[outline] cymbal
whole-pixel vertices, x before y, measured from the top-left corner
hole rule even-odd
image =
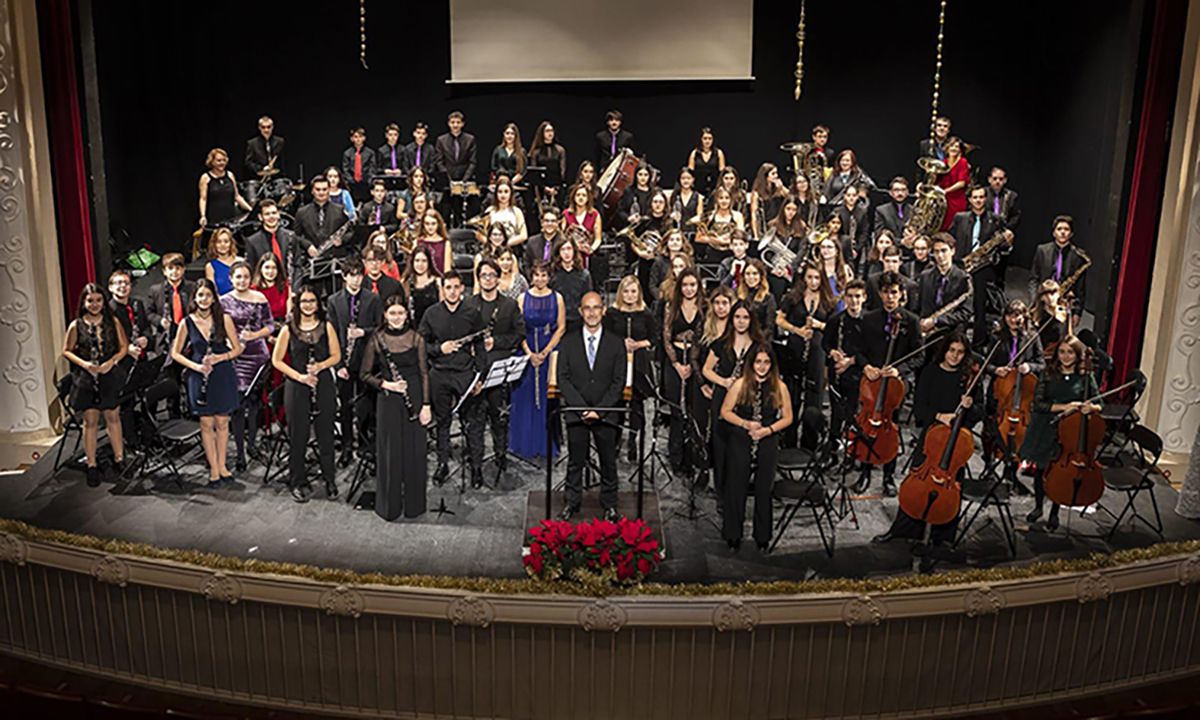
[[[297,182],[292,184],[292,189],[296,191],[302,191],[306,187],[305,183],[301,182]]]
[[[256,173],[259,177],[264,178],[270,177],[279,173],[281,171],[277,168],[273,167],[266,167]]]
[[[806,153],[812,149],[813,144],[809,142],[794,141],[782,144],[779,146],[782,151],[793,153]]]

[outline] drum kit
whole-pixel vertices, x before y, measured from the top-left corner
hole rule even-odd
[[[251,205],[257,205],[261,200],[268,199],[274,200],[281,209],[285,209],[295,203],[299,192],[303,191],[305,187],[304,183],[295,181],[279,175],[279,169],[269,165],[258,172],[258,178],[241,181],[239,189],[242,195]]]

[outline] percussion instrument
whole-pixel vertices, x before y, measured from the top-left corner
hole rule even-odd
[[[479,196],[481,192],[478,185],[475,181],[452,181],[450,183],[450,194],[455,197],[470,196]]]
[[[627,188],[633,184],[639,161],[631,150],[625,147],[609,164],[600,176],[598,183],[600,204],[605,223],[611,224],[616,213],[621,199]]]

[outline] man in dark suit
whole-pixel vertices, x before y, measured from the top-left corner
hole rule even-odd
[[[119,269],[109,274],[108,289],[111,297],[109,304],[115,318],[122,328],[129,343],[128,353],[120,365],[128,368],[154,347],[153,338],[156,329],[152,324],[141,299],[131,298],[132,284],[131,274],[123,269]]]
[[[936,158],[944,161],[946,157],[945,144],[948,139],[952,123],[949,117],[941,116],[934,121],[934,134],[933,139],[926,137],[919,142],[919,156]]]
[[[150,287],[147,309],[150,321],[156,329],[161,328],[162,350],[167,353],[188,310],[188,306],[195,289],[195,284],[185,279],[186,264],[183,255],[179,253],[166,253],[161,261],[165,280]],[[181,415],[181,405],[178,394],[174,394],[167,400],[167,407],[170,417],[178,419]],[[177,384],[181,385],[181,365],[170,361],[165,368]]]
[[[342,181],[350,192],[353,199],[357,202],[363,202],[369,195],[369,181],[377,172],[377,160],[375,152],[372,148],[366,146],[366,130],[360,127],[351,130],[350,137],[351,144],[342,154],[341,173]]]
[[[895,176],[889,183],[889,194],[891,201],[877,206],[874,213],[873,234],[876,238],[883,229],[890,230],[900,246],[903,254],[906,258],[910,256],[915,233],[910,231],[906,234],[906,224],[911,217],[913,205],[909,198],[909,182],[902,176]]]
[[[1038,289],[1044,280],[1054,280],[1060,284],[1066,281],[1078,271],[1087,261],[1081,251],[1072,241],[1074,234],[1072,216],[1060,215],[1053,220],[1053,241],[1037,246],[1030,271],[1029,290],[1031,300],[1036,302]],[[1074,322],[1077,326],[1085,298],[1086,282],[1085,272],[1071,285],[1070,292],[1074,299],[1071,305]]]
[[[970,274],[975,292],[973,303],[974,323],[973,331],[975,342],[989,336],[987,321],[988,299],[988,287],[995,285],[1002,293],[1004,288],[1003,266],[1012,246],[1014,234],[1005,227],[1001,217],[991,212],[986,206],[986,188],[977,185],[968,191],[968,210],[956,214],[950,227],[956,241],[955,257],[960,264],[969,254],[999,234],[1005,239],[983,260],[984,264]]]
[[[403,172],[406,177],[411,174],[414,168],[419,167],[426,172],[427,179],[431,178],[436,168],[437,157],[435,148],[427,142],[428,136],[428,126],[422,122],[417,122],[413,130],[413,142],[407,144],[404,148]]]
[[[343,288],[330,296],[327,306],[328,318],[335,329],[342,352],[342,361],[338,364],[336,372],[340,408],[339,412],[342,437],[340,464],[344,468],[352,461],[356,437],[360,447],[366,442],[365,430],[372,425],[369,421],[375,398],[372,393],[365,392],[366,386],[361,379],[361,364],[365,344],[370,334],[382,323],[382,301],[378,295],[363,288],[364,272],[363,261],[352,255],[340,261],[339,266],[344,284]]]
[[[635,152],[633,134],[622,127],[623,121],[623,114],[618,110],[610,110],[605,116],[606,129],[598,132],[595,137],[595,154],[597,175],[601,174],[614,158],[618,156],[623,149],[627,148]]]
[[[244,156],[244,170],[243,179],[257,179],[261,178],[260,172],[269,165],[280,171],[279,174],[283,174],[284,166],[283,156],[285,141],[283,137],[273,135],[273,120],[267,116],[262,116],[258,122],[259,134],[247,141]],[[270,164],[274,158],[274,165]]]
[[[964,300],[935,319],[931,317],[967,293],[972,292],[972,279],[961,267],[954,264],[954,239],[944,232],[933,235],[931,254],[934,264],[924,271],[919,280],[919,304],[916,312],[920,318],[920,329],[924,334],[945,328],[961,327],[970,322],[973,308],[970,300]]]
[[[477,149],[474,136],[463,131],[465,122],[463,114],[457,110],[449,114],[447,121],[448,131],[437,138],[436,144],[438,167],[448,183],[476,181]],[[443,195],[443,214],[448,220],[451,227],[461,227],[464,218],[464,212],[472,216],[478,213],[478,197],[454,196],[449,191]],[[467,207],[464,211],[463,198],[467,200]]]
[[[382,179],[377,178],[371,182],[371,199],[357,207],[357,220],[360,226],[367,228],[365,235],[369,236],[382,226],[390,235],[397,228],[396,209],[395,205],[387,201],[387,193],[386,182]]]
[[[893,245],[886,248],[883,252],[881,258],[882,270],[869,276],[866,282],[866,291],[867,295],[866,306],[867,310],[877,309],[882,303],[879,291],[879,280],[886,273],[894,273],[900,278],[902,294],[901,305],[915,312],[919,309],[920,293],[919,284],[901,272],[902,254],[898,247]]]
[[[534,263],[538,261],[550,262],[554,244],[559,236],[559,214],[552,206],[548,206],[542,213],[541,220],[541,232],[529,237],[525,244],[523,269],[527,279],[532,280],[531,274]]]
[[[490,332],[485,337],[486,362],[489,369],[494,362],[508,358],[518,350],[525,339],[525,324],[523,315],[516,301],[499,293],[498,286],[501,271],[497,261],[485,257],[479,264],[477,270],[479,292],[464,301],[464,306],[469,310],[478,312]],[[503,473],[507,465],[508,421],[502,409],[507,405],[508,385],[490,387],[483,391],[487,421],[492,429],[494,455],[498,472]]]
[[[593,291],[583,296],[579,310],[584,324],[580,332],[568,335],[559,346],[557,365],[557,382],[565,406],[614,408],[621,400],[626,371],[624,343],[622,339],[603,331],[604,304],[599,294]],[[617,449],[618,429],[616,419],[594,411],[566,413],[564,418],[567,428],[569,457],[566,484],[566,504],[560,515],[561,519],[568,520],[579,512],[582,499],[582,475],[590,451],[589,440],[594,439],[597,447],[601,479],[600,499],[606,520],[617,520]]]
[[[294,282],[293,278],[304,274],[292,267],[291,262],[303,264],[305,257],[316,256],[316,248],[305,238],[298,236],[290,230],[282,227],[280,221],[281,215],[276,202],[271,199],[264,199],[259,205],[261,229],[247,239],[245,251],[247,262],[255,269],[260,258],[266,255],[275,255],[279,262],[281,270],[285,277]]]
[[[1007,187],[1007,171],[999,166],[994,166],[989,173],[986,206],[989,210],[1003,219],[1006,227],[1010,230],[1015,231],[1020,222],[1021,212],[1018,203],[1018,193]]]
[[[296,214],[296,224],[301,235],[310,243],[318,248],[338,229],[349,220],[340,206],[329,203],[329,181],[322,176],[317,176],[311,182],[312,202],[301,207]],[[341,246],[344,242],[336,241],[334,246]]]
[[[399,143],[400,131],[399,125],[395,123],[389,123],[385,128],[385,143],[376,150],[378,172],[384,176],[393,177],[398,177],[403,173],[404,151],[404,146]]]

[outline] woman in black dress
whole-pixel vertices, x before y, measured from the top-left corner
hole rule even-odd
[[[678,230],[673,230],[668,232],[657,248],[655,258],[650,270],[647,288],[648,295],[656,302],[659,300],[662,283],[672,272],[672,258],[677,254],[682,254],[689,258],[693,257],[693,248],[684,233]]]
[[[645,424],[645,398],[653,395],[650,358],[654,325],[653,318],[645,302],[641,286],[636,276],[628,275],[620,280],[614,304],[606,311],[604,318],[606,329],[624,340],[627,355],[632,355],[633,367],[630,427],[632,431],[628,437],[627,458],[634,463],[638,456],[637,434],[643,431]]]
[[[302,286],[295,296],[293,319],[283,326],[272,355],[272,364],[287,377],[284,398],[289,430],[289,484],[294,501],[301,503],[308,502],[313,492],[307,478],[306,454],[313,425],[316,431],[318,458],[328,500],[337,498],[334,468],[334,423],[337,406],[337,388],[331,370],[341,361],[341,351],[335,328],[327,321],[316,291],[310,286]]]
[[[768,162],[761,165],[756,175],[749,198],[750,214],[749,220],[750,224],[749,233],[754,240],[759,240],[766,231],[768,222],[776,217],[784,201],[788,196],[787,190],[780,177],[777,166]]]
[[[737,288],[737,294],[740,299],[745,301],[755,315],[764,337],[769,341],[774,338],[777,309],[777,302],[771,291],[767,280],[768,272],[765,265],[758,259],[748,261],[742,275],[742,281]]]
[[[676,227],[686,230],[695,228],[695,223],[691,221],[700,217],[703,212],[703,194],[695,187],[696,176],[693,170],[685,167],[679,171],[678,179],[670,194],[670,215]]]
[[[543,204],[559,207],[561,193],[567,178],[567,165],[565,148],[556,141],[556,132],[554,126],[548,121],[542,121],[536,130],[529,150],[529,165],[545,168],[545,177],[540,187],[535,188],[539,193],[539,208]]]
[[[172,347],[171,356],[174,362],[191,371],[187,377],[188,393],[192,413],[199,417],[202,441],[210,475],[209,488],[216,488],[223,482],[232,482],[233,478],[226,465],[230,417],[239,404],[236,373],[232,361],[241,354],[243,347],[233,320],[223,310],[219,302],[215,285],[209,279],[200,279],[197,284],[189,304],[189,313],[179,326]]]
[[[726,161],[724,152],[716,146],[713,131],[708,127],[702,127],[700,133],[696,147],[689,153],[687,167],[696,174],[696,188],[700,193],[708,194],[715,188],[720,173],[725,169]]]
[[[431,252],[426,247],[418,246],[408,258],[402,280],[405,293],[410,301],[410,313],[412,323],[416,328],[426,309],[441,301],[441,283],[440,272],[434,265]]]
[[[711,453],[710,458],[714,479],[714,488],[718,495],[718,502],[723,504],[728,436],[728,424],[721,420],[719,410],[723,404],[728,390],[741,375],[745,363],[749,358],[751,349],[763,344],[763,337],[754,315],[745,301],[737,301],[732,307],[723,335],[708,348],[701,375],[713,385],[711,404],[719,411],[711,414],[707,428]]]
[[[804,421],[806,406],[819,411],[823,404],[826,383],[824,379],[826,356],[823,347],[823,332],[829,319],[835,313],[835,304],[832,293],[816,264],[803,264],[803,274],[783,299],[777,315],[777,325],[787,332],[787,348],[791,359],[785,372],[785,379],[798,405],[796,414]],[[796,439],[790,431],[785,441],[786,446],[795,446]],[[815,441],[815,435],[808,438]]]
[[[239,208],[247,212],[251,211],[251,205],[241,196],[234,174],[227,170],[229,156],[222,148],[213,148],[208,154],[205,164],[208,169],[199,179],[199,223],[202,228],[226,222],[237,216]]]
[[[697,441],[694,397],[696,383],[692,381],[699,372],[699,345],[703,328],[705,310],[700,278],[693,268],[684,269],[675,282],[671,298],[664,306],[662,318],[662,340],[667,362],[663,369],[663,396],[671,405],[671,415],[668,447],[671,466],[677,472],[690,475],[694,453],[687,452]],[[688,415],[685,423],[684,412]]]
[[[636,223],[632,223],[627,230],[621,231],[618,235],[626,244],[626,267],[636,267],[636,274],[640,284],[648,286],[650,282],[650,274],[657,256],[656,251],[664,244],[668,234],[675,228],[675,223],[668,211],[667,195],[661,191],[657,191],[651,196],[648,210],[644,210]],[[653,232],[658,236],[657,245],[648,248],[646,234]],[[637,247],[633,242],[634,237],[642,238],[642,243]]]
[[[794,197],[789,196],[781,203],[778,213],[768,222],[767,233],[773,232],[775,239],[781,244],[796,254],[796,260],[789,267],[781,267],[772,262],[769,268],[770,272],[768,280],[772,293],[780,300],[792,285],[799,269],[808,255],[809,251],[807,239],[808,228],[800,214],[800,205]]]
[[[741,375],[729,388],[721,409],[721,418],[729,424],[726,462],[723,522],[722,533],[730,549],[735,551],[740,547],[744,526],[746,499],[750,482],[755,484],[755,505],[753,520],[753,536],[760,551],[765,552],[769,546],[773,527],[772,510],[772,491],[778,456],[778,433],[787,428],[793,420],[789,393],[779,374],[778,365],[769,347],[764,342],[751,349]]]
[[[119,478],[125,471],[123,439],[119,405],[119,397],[125,378],[122,373],[112,371],[127,354],[129,342],[112,312],[103,289],[95,283],[88,283],[82,290],[75,319],[68,328],[62,354],[72,365],[73,383],[69,401],[72,410],[83,414],[83,438],[87,468],[87,485],[94,487],[101,483],[101,474],[97,462],[97,450],[100,419],[103,414],[114,457],[114,475]]]
[[[707,360],[711,349],[723,337],[728,326],[731,310],[737,299],[732,289],[724,285],[717,285],[708,295],[705,317],[699,348],[698,357]],[[698,425],[706,431],[705,444],[707,452],[709,470],[715,479],[718,472],[723,470],[712,463],[713,418],[719,418],[720,402],[713,403],[717,387],[705,375],[702,365],[697,381],[699,392],[694,393]],[[719,493],[717,499],[719,504],[721,500]]]
[[[429,378],[425,341],[409,321],[408,310],[402,298],[394,296],[385,300],[384,325],[374,333],[364,349],[362,376],[364,382],[376,391],[376,416],[378,425],[388,431],[376,433],[376,490],[375,512],[389,522],[402,514],[412,519],[426,511],[427,445],[427,428],[432,418],[429,390]]]
[[[589,271],[579,266],[580,256],[575,243],[564,234],[557,241],[552,252],[552,273],[550,286],[562,296],[567,316],[566,321],[568,334],[582,327],[582,320],[578,311],[584,294],[594,289]]]

